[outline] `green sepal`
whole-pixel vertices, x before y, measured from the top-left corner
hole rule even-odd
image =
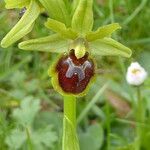
[[[92,10],[93,4],[93,0],[80,0],[80,1],[76,9],[72,19],[72,28],[76,31],[83,35],[84,35],[92,30],[93,24],[93,8]]]
[[[77,32],[73,31],[71,28],[67,28],[64,23],[60,22],[56,20],[52,19],[49,18],[45,24],[45,26],[55,32],[60,34],[62,36],[68,39],[76,39],[78,35]]]
[[[64,91],[63,90],[59,85],[58,78],[58,74],[56,70],[56,67],[59,60],[62,56],[62,54],[60,54],[52,64],[49,68],[48,70],[48,74],[51,78],[51,82],[54,89],[63,96],[70,96],[81,97],[85,96],[88,92],[91,86],[94,82],[96,79],[96,74],[92,77],[89,83],[86,88],[82,93],[78,94],[67,93]],[[94,62],[94,68],[95,66],[94,70],[96,70],[96,68],[97,68],[95,59],[92,57],[89,57],[89,59],[92,58],[92,59]]]
[[[31,0],[5,0],[6,5],[4,6],[8,9],[19,8],[22,8],[29,5],[30,1]]]
[[[63,0],[39,0],[46,10],[50,15],[52,18],[57,20],[61,22],[66,24],[68,27],[71,23],[71,18],[66,6]]]
[[[29,40],[27,41],[25,41],[19,44],[19,48],[25,50],[33,50],[37,51],[50,52],[60,53],[64,52],[68,50],[68,46],[69,40],[63,39],[65,38],[59,37],[61,36],[57,34],[53,34],[53,35],[41,38]]]
[[[74,13],[80,1],[81,0],[73,0],[72,5],[72,15]]]
[[[107,55],[114,56],[112,55],[117,56],[130,57],[132,53],[131,49],[130,49],[127,47],[116,41],[111,38],[105,38],[103,39],[97,40],[89,43],[89,49],[90,49],[92,54],[94,55],[109,56]]]
[[[103,39],[102,38],[111,36],[112,33],[118,29],[121,29],[121,26],[117,23],[114,23],[100,27],[94,32],[94,31],[90,33],[89,32],[86,36],[87,41],[91,42],[92,41],[99,39]]]
[[[29,7],[26,12],[20,20],[11,30],[3,39],[1,42],[1,46],[5,48],[16,42],[16,41],[20,39],[30,32],[32,29],[35,21],[40,13],[40,9],[41,10],[39,6],[35,0],[31,0],[31,2],[29,6]]]

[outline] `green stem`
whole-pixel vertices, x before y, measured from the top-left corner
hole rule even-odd
[[[109,0],[109,5],[110,15],[111,23],[115,22],[114,21],[114,17],[113,8],[113,0]]]
[[[137,87],[137,111],[136,111],[137,113],[136,117],[137,123],[137,134],[138,138],[139,142],[138,140],[138,145],[137,150],[140,150],[141,146],[142,134],[142,128],[140,124],[144,122],[144,116],[143,103],[141,94],[141,90],[140,87]]]
[[[64,114],[63,131],[63,148],[61,149],[66,150],[79,150],[79,145],[76,134],[76,98],[72,96],[65,96],[64,99]]]
[[[138,111],[137,121],[139,122],[142,123],[144,122],[144,113],[143,106],[143,102],[141,94],[141,88],[139,87],[137,87],[137,97],[138,101],[137,99],[138,105],[137,104],[138,109],[137,107]]]
[[[76,98],[72,96],[65,96],[64,99],[64,114],[71,122],[74,127],[76,127]]]

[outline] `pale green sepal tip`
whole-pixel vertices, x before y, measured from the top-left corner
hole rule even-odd
[[[91,42],[95,40],[102,39],[102,38],[111,36],[112,33],[119,29],[121,29],[121,26],[117,23],[114,23],[100,27],[95,31],[94,31],[87,33],[86,37],[87,41]]]
[[[111,38],[103,38],[105,39],[100,39],[89,43],[89,49],[90,49],[92,54],[94,55],[107,56],[121,56],[129,58],[132,54],[132,53],[131,49],[116,41]]]

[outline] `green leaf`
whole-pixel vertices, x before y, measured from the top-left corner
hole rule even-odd
[[[30,0],[5,0],[6,6],[7,9],[18,8],[22,8],[29,5]]]
[[[61,36],[62,36],[69,39],[73,39],[77,38],[78,34],[77,36],[77,33],[70,28],[66,28],[65,24],[61,22],[57,21],[53,19],[51,19],[49,18],[45,24],[46,27],[57,33],[61,34]]]
[[[5,48],[9,46],[27,34],[32,30],[34,23],[38,16],[40,12],[40,8],[36,1],[35,0],[31,0],[30,6],[29,7],[26,12],[20,20],[12,29],[3,39],[1,43],[1,46]]]
[[[44,7],[53,19],[55,19],[61,22],[67,24],[65,25],[69,26],[71,21],[69,20],[71,20],[69,12],[68,13],[67,8],[63,0],[39,0]]]
[[[33,124],[34,119],[40,108],[40,101],[38,100],[36,100],[31,97],[28,97],[24,99],[23,100],[21,104],[20,108],[15,109],[13,113],[13,117],[17,120],[16,121],[24,126],[29,126],[27,125],[31,126],[32,122]]]
[[[33,39],[31,40],[25,41],[19,44],[19,48],[25,50],[31,50],[51,52],[60,53],[64,52],[68,50],[68,40],[61,38],[58,34],[54,34],[54,35],[49,36],[37,39]]]
[[[76,130],[75,128],[69,119],[65,116],[64,117],[64,127],[63,131],[65,131],[63,137],[63,150],[79,150],[78,139],[76,134]],[[70,140],[71,139],[73,140]]]
[[[86,35],[86,39],[89,41],[93,41],[98,39],[102,39],[102,38],[110,36],[112,33],[118,29],[121,29],[121,26],[117,23],[113,23],[99,28],[94,32],[89,33]]]
[[[92,11],[93,4],[93,0],[80,0],[80,1],[72,19],[72,28],[76,31],[84,35],[86,33],[92,30],[93,24],[93,9]]]
[[[26,135],[24,131],[21,131],[17,129],[15,129],[11,131],[10,135],[6,137],[5,142],[8,146],[10,149],[19,150],[25,142],[26,140]]]
[[[80,144],[81,150],[99,150],[101,147],[103,143],[104,139],[104,134],[103,129],[99,124],[95,124],[87,128],[87,130],[85,133],[81,133],[79,137],[80,137]]]
[[[130,57],[132,53],[131,49],[129,49],[129,48],[114,40],[110,38],[105,38],[103,39],[97,40],[89,43],[89,48],[91,51],[93,55],[96,55],[109,56],[107,55],[114,56],[112,55],[117,56]]]
[[[58,139],[57,135],[56,137],[56,132],[53,131],[52,126],[48,125],[50,126],[48,126],[43,129],[41,129],[35,132],[31,135],[31,140],[34,146],[34,149],[38,150],[42,150],[45,148],[43,147],[53,148],[54,144]]]

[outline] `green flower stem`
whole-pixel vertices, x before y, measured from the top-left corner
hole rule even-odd
[[[65,96],[64,99],[64,112],[63,133],[62,150],[79,150],[80,148],[79,149],[79,144],[78,139],[76,133],[76,98],[72,96]]]
[[[143,100],[141,94],[141,90],[140,86],[138,87],[137,88],[137,111],[135,112],[137,112],[136,116],[137,124],[137,132],[138,142],[138,146],[137,150],[140,150],[141,148],[142,133],[142,130],[141,123],[145,122],[144,121],[144,113],[143,104]]]
[[[70,121],[75,128],[76,128],[76,98],[72,96],[65,96],[64,99],[64,116],[66,116]]]

